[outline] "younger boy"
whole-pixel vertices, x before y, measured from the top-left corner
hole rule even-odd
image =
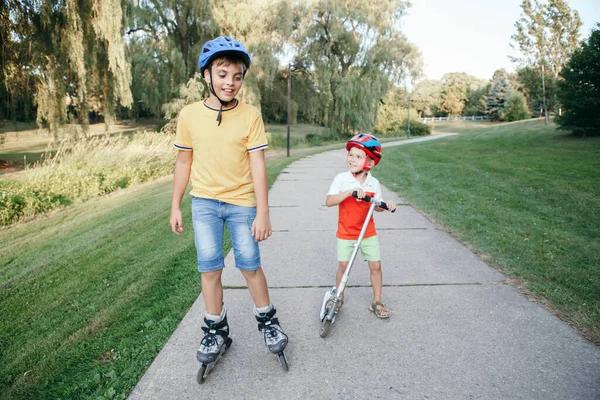
[[[261,114],[256,108],[234,99],[242,85],[245,74],[251,63],[251,58],[243,44],[224,35],[205,43],[198,61],[201,72],[211,92],[207,99],[184,107],[179,114],[175,143],[178,153],[175,167],[170,222],[173,233],[178,235],[184,231],[180,204],[191,176],[192,216],[198,265],[206,311],[204,321],[206,326],[202,328],[205,333],[197,353],[197,359],[205,365],[215,361],[223,345],[228,341],[229,327],[223,300],[222,272],[224,261],[222,251],[224,226],[226,222],[230,233],[236,266],[242,272],[255,305],[254,312],[269,351],[279,353],[287,346],[287,337],[281,328],[276,317],[276,310],[270,302],[267,282],[261,266],[258,242],[266,239],[272,234],[268,205],[268,190],[264,151],[268,146]]]
[[[359,200],[367,195],[378,199],[382,198],[381,188],[377,179],[373,177],[369,171],[374,166],[378,164],[382,156],[381,145],[375,136],[368,134],[359,134],[350,139],[346,146],[348,171],[337,175],[331,185],[325,202],[328,207],[339,205],[338,228],[336,235],[337,241],[338,270],[336,276],[336,288],[340,283],[365,220],[370,204]],[[372,216],[360,245],[362,253],[368,262],[373,293],[373,298],[369,308],[377,317],[384,319],[390,316],[385,304],[381,302],[382,290],[382,276],[379,243]],[[394,211],[396,207],[392,201],[386,201],[389,211]],[[384,211],[383,207],[375,207],[375,211]],[[356,190],[358,199],[351,196]],[[337,308],[343,307],[342,298]]]

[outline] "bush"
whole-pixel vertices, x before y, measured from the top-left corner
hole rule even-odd
[[[519,92],[514,91],[508,98],[505,104],[503,109],[501,109],[499,113],[500,119],[508,122],[517,121],[530,118],[530,116],[525,97]]]
[[[100,139],[96,138],[88,141],[73,143],[67,139],[62,142],[55,156],[34,168],[22,179],[18,181],[0,180],[0,225],[9,225],[24,218],[47,212],[75,202],[79,202],[172,173],[174,161],[174,153],[172,145],[172,137],[154,133],[136,134],[133,138]]]
[[[420,121],[411,119],[410,124],[410,132],[411,136],[424,136],[429,135],[431,134],[433,130],[433,126],[430,124],[426,124]]]

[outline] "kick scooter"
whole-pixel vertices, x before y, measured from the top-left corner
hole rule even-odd
[[[386,203],[382,200],[375,199],[369,196],[365,196],[362,201],[371,203],[368,212],[356,243],[354,243],[354,249],[339,285],[336,289],[335,285],[331,290],[326,291],[323,301],[320,313],[320,318],[322,323],[320,331],[320,337],[325,338],[329,331],[330,327],[335,321],[338,310],[338,305],[343,295],[350,272],[359,250],[361,242],[364,236],[375,207],[379,207],[388,210]],[[355,190],[351,195],[357,199],[357,193]]]

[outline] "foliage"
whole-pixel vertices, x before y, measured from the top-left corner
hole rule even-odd
[[[376,134],[380,136],[397,136],[406,134],[406,122],[408,114],[407,102],[408,102],[407,94],[405,90],[398,87],[393,87],[388,93],[383,100],[377,111],[377,119],[373,129]]]
[[[172,141],[170,137],[154,133],[137,134],[131,139],[127,138],[101,139],[97,137],[87,141],[73,141],[71,137],[64,140],[53,158],[47,158],[39,165],[18,181],[0,180],[0,225],[7,225],[72,203],[79,202],[166,175],[172,172],[173,153],[167,150]]]
[[[508,75],[504,69],[495,71],[486,100],[486,108],[488,116],[492,120],[497,120],[502,118],[502,111],[504,108],[508,99],[512,92],[511,84]]]
[[[341,135],[350,135],[354,130],[370,129],[374,121],[379,101],[385,95],[392,84],[398,84],[409,75],[417,76],[420,70],[420,60],[418,52],[398,29],[398,20],[403,17],[408,3],[402,0],[387,0],[373,3],[365,0],[350,3],[339,0],[314,0],[306,4],[298,1],[295,13],[299,19],[299,27],[297,34],[299,50],[297,59],[305,61],[309,70],[314,71],[316,80],[317,89],[326,103],[326,115],[325,119],[330,127]]]
[[[18,67],[31,79],[35,81],[35,98],[37,105],[37,120],[39,124],[46,126],[57,136],[57,128],[67,121],[67,106],[80,123],[87,127],[89,111],[97,104],[101,104],[94,111],[101,112],[108,126],[114,121],[116,106],[130,107],[132,102],[130,87],[131,83],[131,74],[129,62],[125,54],[125,44],[123,38],[123,6],[120,0],[97,0],[86,2],[74,0],[54,0],[41,2],[36,0],[10,1],[7,13],[11,28],[10,35],[13,40],[8,46],[18,50],[24,57],[20,59]],[[9,58],[2,66],[5,78],[10,75],[14,61]],[[30,95],[25,90],[25,97]]]
[[[530,114],[527,106],[525,98],[520,92],[516,91],[512,91],[505,103],[503,109],[499,111],[499,119],[507,122],[517,121],[529,118]]]
[[[403,136],[407,135],[408,125],[408,94],[401,88],[394,87],[388,94],[381,105],[378,110],[377,122],[373,128],[374,132],[379,136],[383,137],[388,136]],[[431,134],[432,127],[421,122],[416,109],[411,108],[413,103],[411,100],[410,127],[410,135],[417,136]]]
[[[522,11],[520,19],[515,23],[516,33],[511,36],[512,40],[511,47],[516,48],[520,51],[521,57],[511,57],[513,62],[539,69],[542,79],[542,100],[545,111],[547,124],[549,120],[548,107],[546,103],[548,96],[546,89],[546,70],[550,71],[552,86],[571,53],[579,46],[579,29],[582,24],[579,14],[576,10],[572,11],[564,0],[548,0],[547,4],[538,2],[538,0],[523,0],[521,5]]]
[[[217,26],[214,20],[211,6],[208,0],[142,0],[135,2],[129,21],[130,28],[128,34],[135,38],[141,39],[143,43],[149,44],[152,48],[161,47],[159,54],[163,54],[163,58],[157,57],[156,62],[160,64],[166,60],[169,65],[174,68],[179,68],[176,62],[180,59],[183,65],[183,74],[174,75],[172,85],[176,87],[189,79],[197,69],[197,60],[203,43],[216,36]]]
[[[2,1],[0,7],[0,120],[7,119],[23,121],[29,121],[35,118],[35,104],[34,100],[35,86],[35,80],[30,67],[33,55],[29,46],[25,45],[23,38],[30,37],[32,28],[30,24],[21,23],[21,19],[27,19],[28,9],[25,3],[14,1]]]
[[[555,97],[556,85],[556,81],[552,79],[548,71],[546,71],[543,85],[542,80],[541,69],[527,66],[517,70],[515,78],[511,81],[515,84],[515,88],[525,95],[530,111],[536,116],[543,117],[543,108],[544,94],[543,90],[544,86],[547,97],[545,102],[549,112],[556,112],[558,104]]]
[[[413,120],[411,116],[410,127],[410,136],[423,136],[430,135],[433,130],[433,125],[424,123],[419,119],[414,119]],[[405,120],[405,126],[409,127]]]
[[[563,114],[556,119],[561,129],[572,131],[576,136],[595,135],[600,135],[600,24],[597,24],[586,41],[582,45],[580,49],[576,50],[561,73],[562,80],[558,81],[558,97],[564,108]]]
[[[464,107],[479,107],[483,88],[487,85],[484,81],[464,73],[455,73],[446,73],[442,78],[442,84],[439,110],[451,116],[457,116],[463,114]]]
[[[440,104],[441,92],[443,83],[439,80],[422,80],[416,84],[411,94],[412,104],[419,115],[420,116],[433,116],[436,110],[440,108]]]

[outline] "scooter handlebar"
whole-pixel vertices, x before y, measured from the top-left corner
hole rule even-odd
[[[389,210],[386,203],[385,202],[381,200],[377,200],[367,195],[360,200],[364,201],[374,203],[379,207],[381,208],[389,211]],[[352,195],[352,196],[357,199],[358,199],[358,192],[353,190]],[[391,212],[395,212],[395,210]]]

